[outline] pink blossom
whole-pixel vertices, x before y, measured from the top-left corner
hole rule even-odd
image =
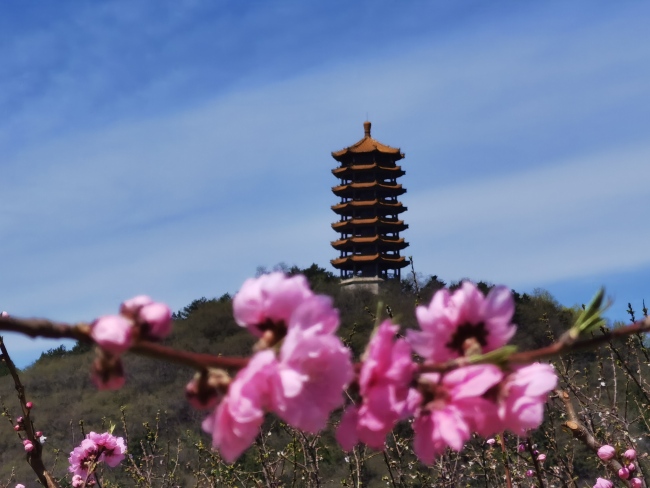
[[[271,377],[276,373],[277,363],[274,353],[270,350],[255,353],[246,367],[240,370],[230,385],[226,396],[213,413],[206,418],[202,423],[203,430],[212,435],[214,448],[219,450],[226,461],[233,462],[253,443],[263,422]]]
[[[269,322],[274,323],[282,322],[286,325],[297,307],[313,294],[305,277],[301,275],[289,277],[279,272],[263,275],[257,278],[246,280],[239,291],[233,299],[233,311],[236,322],[241,326],[246,327],[257,337],[261,337]]]
[[[24,440],[23,443],[25,451],[30,452],[34,449],[34,447],[33,443],[29,440]]]
[[[626,480],[628,479],[630,475],[629,470],[625,467],[623,467],[618,470],[618,475],[620,479]]]
[[[72,487],[75,488],[83,487],[84,485],[84,479],[79,475],[74,475],[72,479]]]
[[[42,431],[36,431],[35,434],[36,437],[41,437],[43,435]]]
[[[70,454],[69,461],[70,465],[68,469],[73,474],[85,477],[88,475],[88,471],[93,463],[95,462],[98,451],[97,445],[91,440],[86,437]]]
[[[551,365],[539,363],[534,363],[518,369],[506,377],[501,388],[499,406],[499,414],[502,424],[502,428],[523,436],[527,430],[537,428],[543,420],[545,402],[548,394],[557,384],[557,377]]]
[[[633,478],[630,480],[630,484],[632,488],[642,488],[643,484],[642,480],[639,478]]]
[[[323,295],[313,295],[303,300],[302,303],[298,304],[288,321],[288,329],[298,328],[319,334],[330,334],[337,331],[339,324],[339,313],[337,309],[333,307],[333,301],[331,297]]]
[[[301,430],[314,433],[324,428],[331,411],[343,403],[343,392],[354,376],[349,349],[343,346],[339,338],[331,334],[320,334],[311,329],[305,330],[293,327],[288,333],[280,350],[277,373],[272,379],[272,395],[273,411],[290,425]]]
[[[636,467],[634,463],[630,463],[627,467],[627,468],[629,471],[631,473],[636,470]]]
[[[491,439],[487,439],[486,443],[491,446],[493,446],[496,442],[497,441],[493,438],[489,438]]]
[[[33,408],[33,402],[29,401],[28,403],[27,401],[25,405],[27,409],[29,409]]]
[[[171,311],[169,307],[163,303],[158,302],[154,302],[141,307],[137,315],[137,323],[145,326],[145,331],[147,336],[154,339],[162,339],[166,337],[171,333],[172,325]]]
[[[102,316],[94,322],[91,331],[91,336],[96,343],[103,349],[113,354],[120,354],[131,347],[133,340],[133,322],[126,318],[120,315]]]
[[[362,398],[362,403],[359,409],[352,407],[346,412],[336,435],[344,440],[340,443],[347,451],[360,440],[369,446],[379,450],[383,448],[385,437],[401,417],[408,397],[410,383],[416,366],[411,359],[411,351],[409,345],[402,339],[395,341],[395,335],[399,328],[387,320],[381,324],[369,343],[359,377],[360,394]],[[354,425],[348,425],[354,415],[355,421]]]
[[[418,458],[425,464],[431,464],[434,458],[449,447],[459,452],[474,430],[483,435],[489,431],[493,431],[493,425],[498,425],[496,405],[481,397],[490,389],[502,380],[503,374],[499,368],[492,364],[468,366],[454,370],[443,376],[437,373],[425,373],[420,376],[420,388],[422,397],[427,402],[420,407],[413,424],[414,436],[414,450]]]
[[[597,454],[600,459],[604,461],[606,461],[610,460],[614,457],[616,452],[614,447],[613,447],[609,445],[603,445],[598,449]]]
[[[101,462],[105,462],[111,467],[115,467],[125,458],[126,446],[123,438],[114,436],[108,432],[100,434],[91,431],[70,454],[69,461],[70,464],[69,471],[74,474],[73,481],[78,475],[82,480],[91,475],[94,468],[95,463]]]
[[[613,483],[609,481],[602,478],[598,478],[593,488],[613,488]]]
[[[534,472],[534,471],[529,469],[529,470],[526,471],[526,476],[529,477],[533,477],[535,473]]]
[[[629,449],[625,451],[624,456],[626,459],[630,460],[630,461],[635,459],[636,457],[636,451],[633,449]]]
[[[122,437],[116,437],[109,433],[108,432],[100,434],[91,431],[87,436],[88,439],[94,442],[99,453],[98,461],[105,462],[111,467],[115,467],[125,458],[126,446]]]
[[[3,311],[0,313],[0,317],[9,317],[9,313],[5,311]]]
[[[19,483],[19,484],[16,485],[15,488],[25,488],[25,485]]]
[[[516,326],[510,322],[514,312],[514,301],[510,291],[505,287],[493,287],[485,297],[473,283],[465,281],[452,295],[447,289],[439,290],[433,297],[429,306],[419,306],[416,310],[417,319],[422,331],[408,331],[407,338],[416,352],[426,360],[437,362],[442,362],[470,354],[492,351],[506,344],[516,331]]]

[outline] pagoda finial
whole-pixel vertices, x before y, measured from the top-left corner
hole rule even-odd
[[[364,129],[365,137],[370,137],[371,135],[371,122],[367,121],[365,121],[363,125],[364,125]]]

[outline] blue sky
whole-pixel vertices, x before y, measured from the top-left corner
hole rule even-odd
[[[2,5],[0,31],[0,308],[18,316],[42,316],[65,321],[87,320],[115,311],[121,300],[144,292],[179,309],[194,299],[232,293],[261,265],[316,263],[330,269],[334,195],[331,152],[352,144],[363,136],[362,122],[369,117],[377,140],[403,149],[407,239],[418,270],[451,281],[465,277],[505,284],[522,292],[544,287],[566,306],[586,302],[602,284],[616,301],[609,315],[622,320],[628,300],[639,310],[648,293],[650,262],[647,189],[650,176],[650,4],[646,2],[384,1],[162,1],[43,2],[11,0]],[[8,346],[22,366],[58,343],[7,336]]]

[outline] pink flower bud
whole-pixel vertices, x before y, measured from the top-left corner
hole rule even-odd
[[[31,409],[33,407],[33,403],[30,401],[25,404],[25,405],[27,409]]]
[[[518,452],[522,452],[526,451],[526,445],[522,443],[518,445]]]
[[[630,461],[635,459],[636,457],[636,451],[633,449],[629,449],[625,451],[624,456],[626,459],[630,460]]]
[[[34,446],[31,441],[27,440],[22,444],[24,444],[24,448],[26,452],[31,452],[34,448]]]
[[[493,438],[491,438],[487,440],[486,443],[491,446],[495,444],[496,442],[497,441]]]
[[[596,483],[593,488],[613,488],[613,483],[609,481],[602,478],[598,478]]]
[[[14,430],[17,431],[18,431],[22,430],[22,426],[17,424],[17,425],[14,426]]]
[[[22,416],[18,416],[20,417],[17,417],[16,422],[20,424],[21,423],[23,423],[23,419],[24,420]]]
[[[140,310],[137,317],[137,322],[147,326],[146,331],[149,336],[155,339],[162,339],[166,337],[170,334],[172,328],[171,311],[167,305],[159,302],[156,302],[143,306]]]
[[[630,472],[630,473],[634,471],[635,471],[636,468],[634,464],[632,463],[630,463],[627,467],[627,468]]]
[[[537,458],[538,461],[542,462],[546,459],[546,455],[544,454],[539,454]]]
[[[35,434],[36,437],[41,437],[43,435],[42,431],[36,431]]]
[[[91,331],[91,335],[94,341],[103,349],[113,354],[120,354],[126,350],[132,345],[133,339],[133,322],[124,317],[119,315],[114,315],[110,316],[104,316],[96,320],[93,325]]]
[[[3,311],[0,313],[0,317],[9,317],[9,313],[5,311]]]
[[[604,461],[611,460],[615,455],[615,448],[609,445],[602,445],[598,450],[597,454],[600,459]]]
[[[534,471],[532,470],[527,470],[526,472],[526,476],[529,477],[533,477],[534,475]]]
[[[20,484],[17,484],[15,488],[25,488],[25,485],[18,483]]]
[[[632,488],[642,488],[643,484],[641,479],[637,478],[633,478],[630,480],[630,484]]]
[[[626,480],[628,479],[630,474],[628,469],[624,467],[623,467],[619,469],[618,474],[619,478]]]
[[[149,296],[143,295],[139,295],[123,302],[120,307],[120,313],[135,320],[141,308],[154,302]]]

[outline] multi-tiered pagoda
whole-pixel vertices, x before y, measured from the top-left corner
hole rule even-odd
[[[340,254],[339,258],[331,260],[332,265],[340,271],[343,284],[358,282],[376,283],[389,279],[400,279],[400,269],[410,264],[399,252],[408,246],[399,233],[409,228],[398,216],[407,209],[397,198],[407,191],[396,180],[406,173],[395,163],[405,156],[400,150],[383,144],[371,137],[371,122],[364,122],[365,137],[355,144],[331,154],[341,165],[332,171],[341,183],[332,189],[334,194],[342,199],[340,203],[331,207],[340,216],[340,220],[332,224],[333,229],[340,233],[340,238],[331,244]]]

